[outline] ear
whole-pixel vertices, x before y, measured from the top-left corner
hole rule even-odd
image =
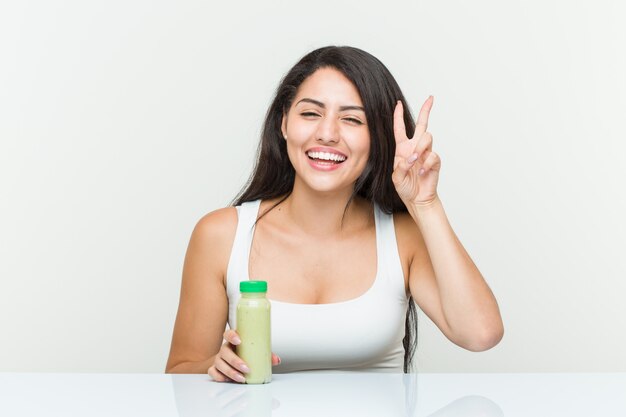
[[[287,121],[287,114],[285,113],[283,113],[281,125],[281,131],[284,139],[286,139]]]

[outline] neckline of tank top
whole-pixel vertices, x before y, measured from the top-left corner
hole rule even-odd
[[[270,303],[281,304],[289,306],[297,306],[314,307],[321,306],[325,307],[334,306],[339,306],[360,301],[365,298],[370,296],[374,288],[378,285],[381,266],[379,239],[380,230],[381,226],[379,217],[382,213],[375,202],[374,205],[376,250],[376,255],[377,259],[376,264],[376,274],[373,282],[367,290],[363,294],[351,299],[329,303],[319,303],[315,304],[307,303],[296,303],[271,299],[269,298]],[[251,245],[252,242],[250,242],[247,255],[246,267],[249,268],[249,260]],[[261,200],[254,201],[257,205],[257,211],[255,214],[255,219],[260,210]],[[254,236],[255,225],[253,225],[252,235]],[[248,273],[248,280],[251,279]]]

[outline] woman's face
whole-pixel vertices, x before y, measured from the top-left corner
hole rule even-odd
[[[370,137],[362,102],[356,87],[338,70],[331,68],[321,68],[308,77],[300,86],[289,110],[283,117],[281,130],[286,141],[289,158],[296,172],[296,184],[299,180],[315,191],[331,191],[352,190],[355,182],[365,168],[370,149]]]

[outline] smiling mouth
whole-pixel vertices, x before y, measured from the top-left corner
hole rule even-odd
[[[307,156],[312,160],[319,164],[326,165],[333,165],[340,164],[345,161],[347,157],[333,153],[323,152],[307,152]]]

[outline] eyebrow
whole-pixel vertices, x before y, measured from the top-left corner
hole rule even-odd
[[[326,108],[325,104],[319,101],[312,99],[308,98],[304,98],[299,101],[296,105],[302,102],[306,102],[314,104],[322,108]],[[357,110],[365,112],[365,109],[360,106],[350,105],[348,106],[340,106],[339,109],[340,111],[353,110]]]

